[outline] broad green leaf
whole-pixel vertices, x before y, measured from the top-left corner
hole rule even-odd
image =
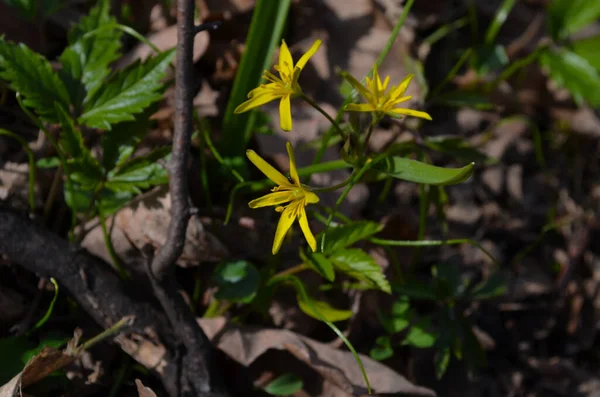
[[[377,308],[376,314],[380,322],[389,334],[395,334],[400,332],[407,328],[412,320],[413,314],[410,310],[410,305],[407,297],[402,297],[392,305],[391,315],[386,314]]]
[[[426,138],[424,142],[426,146],[436,151],[448,154],[453,157],[462,160],[476,162],[474,161],[483,162],[489,158],[483,153],[470,145],[468,141],[461,137],[447,136],[436,136],[434,137]]]
[[[595,36],[573,42],[571,46],[574,52],[588,61],[588,63],[598,70],[600,70],[600,36]]]
[[[600,18],[600,2],[593,0],[552,0],[548,8],[548,21],[550,33],[555,41],[563,39],[572,34],[577,32],[588,25]]]
[[[304,262],[312,268],[326,279],[332,283],[335,279],[335,275],[334,266],[330,259],[321,253],[317,252],[309,252],[307,255],[301,252],[301,256]]]
[[[304,300],[301,294],[297,294],[297,299],[299,307],[304,313],[320,321],[321,317],[330,322],[334,322],[343,321],[351,318],[353,314],[351,310],[342,310],[334,308],[326,302],[317,300],[307,297],[310,301],[310,303]],[[320,316],[313,310],[313,306],[320,315]]]
[[[135,119],[134,114],[140,113],[151,104],[161,99],[162,78],[174,55],[174,49],[160,54],[143,63],[137,62],[116,74],[105,84],[98,89],[94,97],[85,103],[85,112],[79,117],[79,122],[95,128],[110,129],[112,124],[124,121],[131,121]]]
[[[583,57],[575,53],[564,48],[558,49],[550,49],[543,52],[540,56],[540,62],[542,66],[548,70],[552,79],[559,85],[567,89],[578,103],[585,101],[594,107],[600,106],[600,73]]]
[[[504,295],[507,291],[507,284],[506,279],[501,272],[496,272],[490,276],[485,280],[481,281],[477,286],[476,285],[471,293],[474,299],[487,299],[496,297]]]
[[[60,164],[60,160],[57,156],[54,156],[50,157],[45,157],[40,159],[36,162],[36,166],[37,168],[48,169],[55,168],[59,166]]]
[[[151,187],[157,185],[168,183],[168,174],[164,164],[161,164],[160,160],[165,163],[168,161],[170,148],[165,148],[157,149],[144,156],[140,156],[125,164],[115,172],[110,172],[105,187],[114,191],[128,191],[134,193],[140,193],[142,189]]]
[[[65,109],[69,109],[69,95],[65,86],[51,66],[47,59],[36,53],[23,44],[16,44],[6,41],[0,35],[0,78],[7,80],[11,88],[22,95],[24,105],[35,110],[38,115],[47,122],[58,122],[55,103],[61,106]]]
[[[116,19],[110,15],[110,0],[100,0],[97,4],[68,34],[69,46],[65,48],[59,59],[64,68],[60,74],[68,88],[72,103],[78,108],[83,104],[84,100],[89,100],[104,83],[110,71],[109,65],[119,57],[119,51],[121,47],[121,31],[115,28],[107,28],[116,24]]]
[[[333,263],[335,268],[357,279],[368,283],[375,288],[391,294],[391,288],[388,281],[383,273],[381,268],[369,254],[358,248],[351,248],[349,249],[343,249],[334,251],[329,258]]]
[[[392,357],[394,353],[393,349],[391,345],[391,341],[389,336],[382,336],[377,338],[376,342],[376,346],[370,350],[370,357],[376,360],[381,361]]]
[[[474,162],[462,168],[447,168],[439,167],[402,157],[392,156],[394,157],[388,157],[374,164],[372,168],[393,177],[404,180],[419,183],[435,185],[446,185],[457,184],[465,181],[471,176],[474,166]]]
[[[256,295],[260,282],[260,274],[256,268],[250,263],[244,260],[233,262],[226,262],[219,265],[215,270],[213,274],[213,278],[219,289],[215,296],[218,299],[222,299],[234,302],[238,302],[247,303],[251,302]]]
[[[427,316],[417,323],[412,325],[406,337],[401,344],[405,345],[409,345],[418,348],[426,348],[430,347],[434,345],[436,340],[436,335],[427,330],[430,328],[430,321]]]
[[[383,225],[375,222],[367,221],[359,221],[329,229],[326,235],[325,246],[324,252],[329,253],[351,246],[357,242],[370,237],[382,230]]]
[[[253,131],[256,115],[254,111],[236,115],[232,113],[236,107],[246,100],[249,92],[261,84],[263,71],[271,69],[275,49],[280,43],[281,37],[291,3],[291,0],[274,1],[270,0],[258,0],[254,8],[253,15],[246,42],[246,47],[238,68],[238,72],[235,77],[222,124],[223,137],[220,147],[221,153],[226,157],[243,155]]]
[[[436,377],[438,380],[441,379],[446,372],[450,361],[451,355],[450,348],[447,347],[437,351],[435,355],[434,360],[436,372]]]
[[[103,188],[96,199],[96,208],[105,216],[110,216],[130,201],[134,195],[129,192],[116,192]],[[68,184],[64,184],[64,191],[65,201],[72,210],[79,213],[83,213],[88,211],[91,205],[91,201],[93,196],[93,190],[89,188],[85,188],[76,182],[72,183],[73,188],[73,192],[69,191]]]
[[[303,385],[303,379],[296,375],[291,373],[287,373],[280,376],[275,379],[268,384],[264,387],[264,391],[272,395],[277,396],[287,396],[297,392],[302,389]]]

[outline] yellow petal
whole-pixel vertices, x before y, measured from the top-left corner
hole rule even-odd
[[[382,85],[378,71],[377,65],[375,63],[373,70],[373,76],[372,89],[371,89],[375,96],[377,100],[381,97],[381,94],[380,89]]]
[[[347,72],[343,72],[342,75],[365,99],[370,102],[371,100],[371,95],[367,88],[363,85],[355,78]]]
[[[319,198],[315,193],[308,190],[304,189],[305,196],[305,200],[306,204],[313,204],[319,202],[320,200]]]
[[[284,78],[283,74],[287,75],[291,78],[293,71],[293,60],[291,54],[287,45],[283,39],[280,49],[278,62],[279,66],[279,72],[282,78]]]
[[[263,92],[258,92],[251,97],[246,101],[241,104],[234,110],[234,114],[239,114],[263,105],[273,100],[277,99],[282,96],[269,90],[265,90],[260,87],[252,91],[261,90]]]
[[[301,206],[298,210],[298,218],[301,229],[304,235],[306,240],[314,253],[317,249],[316,240],[311,230],[307,219],[307,215],[304,206]]]
[[[410,109],[401,108],[397,108],[388,111],[385,113],[393,117],[398,117],[396,116],[404,115],[421,118],[429,120],[432,120],[431,116],[427,113],[422,111],[418,111]]]
[[[306,53],[302,55],[302,56],[299,60],[295,66],[298,68],[303,69],[308,61],[316,52],[319,48],[322,42],[320,39],[317,39]]]
[[[387,106],[391,106],[392,107],[397,105],[398,104],[409,100],[412,99],[412,96],[403,96],[405,97],[400,97],[396,99],[389,99],[386,103]]]
[[[399,85],[390,92],[390,98],[393,99],[397,98],[401,96],[405,93],[407,88],[411,81],[413,77],[413,74],[409,74]]]
[[[247,156],[250,161],[273,182],[280,186],[292,186],[286,177],[269,164],[261,157],[252,150],[247,150],[246,153]]]
[[[282,191],[271,193],[254,200],[250,201],[248,205],[251,208],[256,208],[268,206],[274,206],[282,204],[291,201],[294,197],[294,192],[287,190],[289,191]]]
[[[281,98],[279,110],[280,114],[280,126],[282,130],[287,131],[291,131],[292,127],[291,105],[290,102],[290,95],[288,94]]]
[[[290,142],[286,142],[286,147],[288,154],[290,165],[290,176],[294,184],[295,184],[300,187],[300,183],[299,176],[297,170],[295,158],[293,150],[293,148]]]
[[[282,213],[277,227],[274,239],[272,250],[273,255],[278,252],[282,244],[284,238],[294,221],[296,217],[296,213],[299,202],[297,203],[292,203],[285,208]]]
[[[369,103],[367,104],[349,104],[345,106],[345,110],[349,111],[368,112],[376,111],[378,110]]]

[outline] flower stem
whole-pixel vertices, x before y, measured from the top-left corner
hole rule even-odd
[[[340,136],[344,142],[346,138],[344,133],[337,122],[326,112],[314,101],[309,97],[303,94],[301,94],[301,98],[327,118],[328,120],[340,135]]]
[[[337,184],[331,186],[316,188],[311,188],[311,191],[316,192],[321,192],[334,191],[343,187],[344,187],[350,183],[352,179],[350,176],[349,178]]]
[[[270,278],[272,280],[280,277],[287,276],[298,273],[309,268],[308,266],[303,263],[302,263],[277,273]]]

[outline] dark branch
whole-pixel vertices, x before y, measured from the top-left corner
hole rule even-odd
[[[208,30],[215,30],[220,26],[222,25],[223,21],[212,21],[214,22],[209,22],[198,25],[194,27],[194,34],[198,34],[200,32]]]

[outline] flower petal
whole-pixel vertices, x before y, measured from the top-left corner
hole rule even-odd
[[[294,221],[296,217],[296,213],[298,205],[300,205],[300,202],[293,202],[285,208],[282,213],[276,230],[273,244],[272,251],[273,255],[278,252],[282,244],[284,238]]]
[[[261,87],[259,87],[254,90],[255,94],[246,101],[241,104],[234,110],[234,114],[242,113],[263,105],[269,102],[277,99],[281,97],[281,95],[270,90],[266,90]],[[256,90],[264,90],[261,92],[256,92]]]
[[[304,206],[301,206],[298,210],[298,218],[300,226],[306,240],[311,248],[313,252],[316,252],[317,248],[316,240],[311,230],[307,219],[307,215]]]
[[[275,206],[291,201],[294,197],[294,192],[288,190],[286,191],[280,191],[272,193],[267,194],[257,199],[250,201],[248,205],[251,209],[269,206]]]
[[[347,72],[343,72],[342,77],[346,79],[368,102],[371,102],[371,95],[368,89],[363,85],[355,78]]]
[[[280,76],[285,80],[284,74],[291,78],[293,71],[293,61],[292,56],[286,43],[283,39],[280,49],[278,61],[279,69]]]
[[[427,113],[426,112],[409,109],[401,108],[395,108],[397,109],[392,109],[386,112],[386,114],[391,115],[389,116],[396,117],[402,115],[404,115],[421,118],[429,120],[432,120],[431,116]]]
[[[317,39],[306,53],[302,55],[302,56],[299,60],[295,66],[298,68],[303,69],[308,61],[316,52],[319,48],[323,40]]]
[[[378,110],[369,103],[365,104],[349,104],[345,106],[345,110],[349,111],[368,112],[376,111]]]
[[[289,159],[290,167],[290,176],[294,184],[295,184],[300,187],[300,182],[297,170],[295,158],[292,145],[290,142],[286,142],[286,147]]]
[[[291,105],[290,102],[290,95],[288,94],[281,98],[279,110],[280,114],[280,126],[282,130],[287,131],[291,131],[292,127]]]
[[[308,204],[313,204],[319,202],[320,200],[317,194],[308,190],[304,189],[305,197],[305,202]]]
[[[274,168],[255,152],[252,150],[247,150],[246,154],[249,160],[264,174],[272,181],[281,186],[292,186],[286,177],[281,173]]]
[[[413,74],[409,74],[399,85],[391,90],[390,94],[390,98],[393,100],[403,95],[406,91],[413,77]]]

